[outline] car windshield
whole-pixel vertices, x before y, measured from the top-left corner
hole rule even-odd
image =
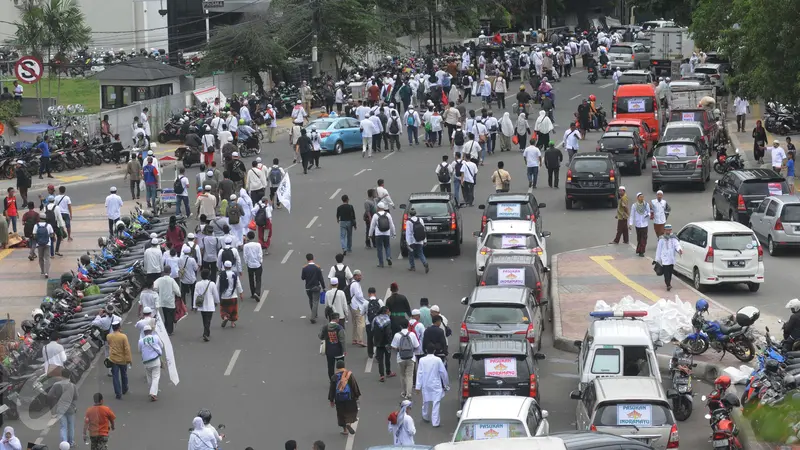
[[[678,157],[697,156],[697,150],[694,145],[676,144],[661,144],[655,149],[655,157]]]
[[[773,196],[789,194],[789,185],[784,181],[770,181],[752,180],[750,181],[746,181],[742,183],[739,193],[743,195],[754,195]]]
[[[487,207],[486,215],[488,219],[495,220],[502,219],[517,220],[530,220],[531,208],[529,202],[520,203],[514,202],[510,202],[508,203],[490,203]]]
[[[667,405],[661,404],[630,402],[610,402],[608,403],[602,403],[597,409],[593,422],[595,426],[610,426],[608,427],[634,426],[639,428],[669,426],[673,424],[672,415]]]
[[[620,373],[620,353],[619,349],[613,348],[597,348],[594,357],[592,364],[592,374],[616,374]]]
[[[533,235],[513,234],[492,234],[488,236],[484,245],[490,249],[531,249],[536,247],[537,245],[536,241]]]
[[[576,158],[573,163],[572,171],[576,173],[609,173],[609,164],[607,160],[594,158],[585,158],[587,159]]]
[[[652,97],[621,97],[617,99],[617,113],[654,113],[654,102]]]
[[[439,217],[448,216],[450,213],[448,202],[444,201],[439,202],[425,201],[427,202],[413,203],[411,205],[419,217]]]
[[[800,204],[792,204],[790,205],[784,205],[782,212],[781,219],[782,221],[792,223],[796,223],[800,222]]]
[[[532,266],[514,265],[504,264],[506,265],[489,265],[484,272],[483,285],[493,286],[497,285],[506,286],[523,286],[527,285],[534,286],[534,272]]]
[[[601,149],[625,149],[632,148],[634,144],[633,138],[629,137],[602,137],[600,143]]]
[[[612,54],[633,54],[633,51],[631,47],[627,46],[616,46],[612,45],[607,53]]]
[[[647,84],[648,82],[647,76],[642,74],[624,74],[620,79],[620,84]]]
[[[696,67],[694,71],[695,74],[700,73],[700,74],[713,75],[718,75],[718,70],[714,68],[706,67]]]
[[[693,127],[668,127],[665,131],[663,137],[660,139],[663,141],[668,141],[673,139],[682,138],[687,138],[702,137],[703,133],[699,127],[691,126]]]
[[[528,324],[530,320],[525,306],[516,304],[480,304],[470,307],[466,315],[465,323],[496,324]]]
[[[720,234],[714,234],[712,241],[712,248],[716,250],[724,250],[739,251],[750,250],[758,247],[758,243],[752,233],[722,233]]]
[[[518,420],[504,420],[470,420],[461,422],[454,438],[455,442],[509,438],[529,437],[522,422]]]
[[[309,127],[313,125],[315,125],[318,130],[325,130],[329,128],[330,126],[334,121],[333,120],[319,119],[315,121],[314,121],[309,124]]]

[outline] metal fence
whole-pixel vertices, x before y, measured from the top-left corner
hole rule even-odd
[[[98,135],[100,131],[100,121],[104,115],[108,115],[112,133],[118,133],[123,144],[127,146],[132,143],[133,133],[133,118],[139,116],[145,107],[149,108],[151,134],[155,142],[155,137],[162,128],[165,122],[174,114],[180,113],[184,108],[191,107],[194,101],[191,92],[182,92],[170,96],[139,102],[126,107],[109,110],[105,110],[98,114],[89,115],[88,121],[90,136]]]

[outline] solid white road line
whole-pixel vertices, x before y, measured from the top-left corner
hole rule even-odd
[[[353,175],[356,176],[357,176],[367,171],[367,169],[363,169],[358,172]]]
[[[264,304],[270,291],[265,289],[261,295],[260,301],[254,310],[254,312],[259,312]]]
[[[440,189],[440,185],[437,183],[431,188],[430,192],[435,192]]]
[[[355,437],[355,434],[349,434],[347,438],[346,443],[345,450],[352,450],[353,448],[354,441]],[[359,421],[357,421],[350,426],[354,429],[353,430],[357,432],[358,422]]]
[[[294,163],[292,164],[286,168],[287,170],[292,168],[293,167],[297,165],[297,163]]]
[[[371,373],[372,368],[373,364],[374,358],[368,358],[365,368],[365,373]]]
[[[583,94],[580,94],[576,95],[571,98],[570,99],[570,100],[574,100],[580,97]]]
[[[571,74],[577,74],[585,72],[584,70],[580,70],[576,71],[572,71]]]
[[[381,158],[384,160],[388,158],[396,152],[391,152]]]
[[[281,264],[285,264],[288,260],[292,254],[294,250],[292,249],[290,249],[281,261]]]
[[[236,349],[238,350],[235,350],[229,363],[224,373],[224,376],[229,376],[231,373],[236,363],[241,352],[241,350]]]
[[[307,225],[306,227],[307,229],[311,228],[318,218],[318,216],[314,216]]]
[[[341,188],[339,188],[328,198],[332,200],[336,197],[337,193],[338,195],[341,191]]]
[[[614,85],[614,83],[610,83],[606,84],[598,87],[601,88],[607,88]]]

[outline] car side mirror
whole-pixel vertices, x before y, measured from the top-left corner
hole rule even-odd
[[[466,297],[466,296],[462,298],[460,302],[461,302],[462,305],[467,305],[468,303],[469,297]]]
[[[535,353],[534,356],[534,360],[542,360],[546,359],[546,355],[542,353]]]
[[[670,399],[678,397],[678,395],[679,395],[677,391],[673,389],[668,389],[666,392],[666,394],[667,398],[671,398]]]
[[[459,352],[457,352],[453,354],[452,357],[454,360],[461,360],[463,356],[463,354]]]
[[[575,347],[580,349],[582,346],[582,341],[580,340],[576,340],[572,342]]]
[[[480,237],[480,231],[476,231],[472,233],[473,237]]]
[[[544,273],[550,273],[551,271],[552,270],[548,267],[543,267],[542,269]]]
[[[542,410],[541,413],[541,415],[543,419],[547,419],[549,417],[549,413],[548,410]]]
[[[549,237],[551,236],[551,232],[547,231],[544,231],[540,234],[544,237]]]
[[[458,410],[456,414],[457,418],[459,418],[460,419],[462,415],[462,410]]]
[[[478,209],[481,210],[485,210],[486,208],[487,207],[483,204],[482,204],[478,206]]]
[[[538,207],[540,208],[544,208],[546,207],[546,203],[539,203]]]
[[[406,204],[400,204],[399,207],[401,210],[405,210],[407,206]]]
[[[719,185],[717,184],[719,184],[719,180],[715,180],[715,184]]]
[[[575,390],[570,392],[570,398],[574,400],[581,400],[582,398],[582,393],[579,391]]]

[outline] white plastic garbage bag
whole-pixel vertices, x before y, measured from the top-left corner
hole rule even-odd
[[[733,384],[745,384],[745,382],[750,376],[754,368],[746,365],[740,365],[738,368],[731,366],[726,367],[723,371],[723,373],[729,376]]]
[[[693,332],[691,324],[691,318],[694,312],[694,308],[691,304],[682,301],[676,296],[674,300],[661,299],[655,303],[647,303],[641,300],[636,300],[627,295],[617,303],[609,304],[601,299],[596,302],[595,311],[612,311],[616,312],[635,311],[647,311],[648,315],[640,319],[646,323],[654,342],[660,341],[664,343],[674,340],[682,340],[689,334]]]

